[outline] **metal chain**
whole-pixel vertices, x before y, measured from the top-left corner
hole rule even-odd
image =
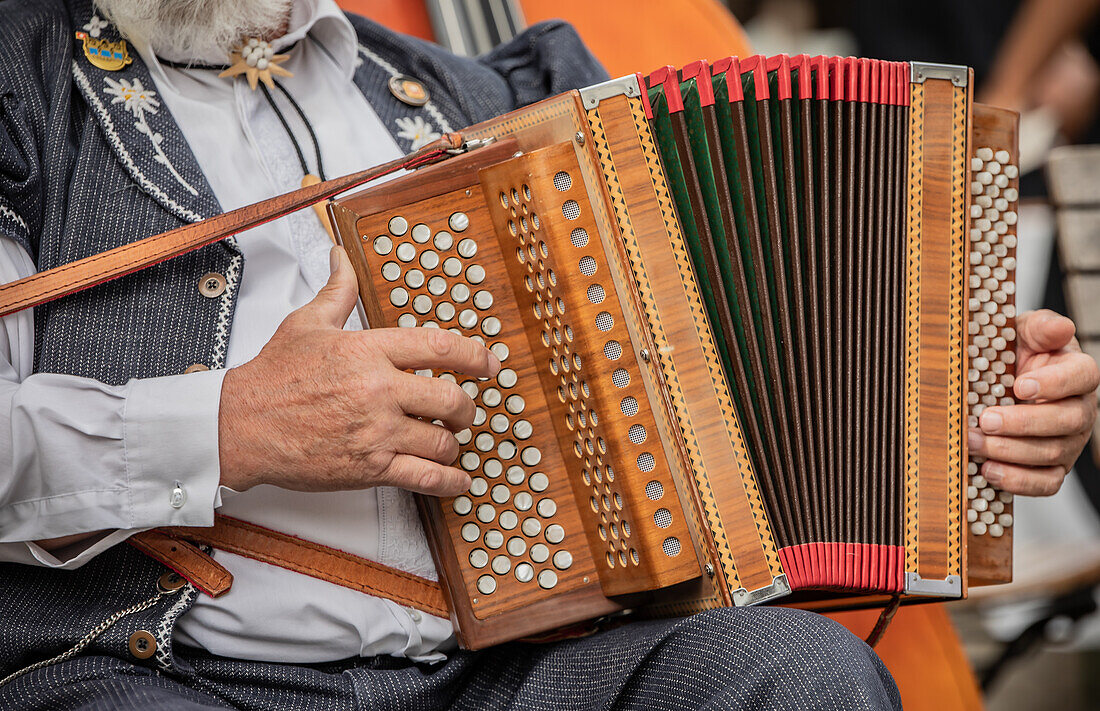
[[[68,650],[52,658],[35,663],[19,670],[0,680],[0,688],[19,676],[41,668],[65,661],[75,656],[113,625],[123,618],[150,608],[169,592],[160,591],[152,597],[127,609],[115,613],[102,622]]]

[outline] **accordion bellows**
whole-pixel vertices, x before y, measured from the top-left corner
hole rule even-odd
[[[966,456],[966,432],[985,406],[1012,404],[1017,116],[972,103],[967,68],[840,58],[778,56],[723,60],[623,78],[544,101],[466,130],[467,138],[495,138],[489,146],[337,201],[329,208],[357,272],[366,320],[374,327],[445,327],[482,340],[504,364],[496,379],[481,382],[455,373],[422,373],[454,381],[478,404],[474,425],[458,437],[471,491],[451,500],[420,497],[421,512],[463,646],[476,649],[627,609],[653,614],[682,614],[718,606],[792,601],[811,606],[875,604],[897,594],[909,599],[964,596],[968,586],[1011,579],[1011,496],[991,489]]]

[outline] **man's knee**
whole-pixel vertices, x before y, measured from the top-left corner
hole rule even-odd
[[[757,702],[783,706],[783,701],[801,697],[814,700],[826,709],[830,701],[847,700],[843,708],[900,708],[896,686],[882,662],[866,644],[836,622],[817,614],[786,608],[725,608],[701,613],[681,621],[671,630],[667,642],[680,649],[680,653],[696,658],[695,663],[717,681],[724,675],[739,689],[734,692],[742,699],[750,698]]]

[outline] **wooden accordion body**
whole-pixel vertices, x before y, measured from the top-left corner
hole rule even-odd
[[[908,599],[964,596],[968,586],[1011,579],[1011,497],[990,489],[966,455],[966,429],[985,406],[1011,402],[1017,116],[971,103],[969,70],[950,66],[784,56],[703,63],[625,78],[561,95],[470,128],[466,137],[496,139],[488,146],[332,203],[331,214],[356,269],[366,318],[372,327],[441,327],[481,339],[503,361],[500,375],[483,383],[447,372],[478,404],[474,427],[457,435],[472,489],[456,499],[420,498],[422,516],[463,647],[480,648],[627,609],[665,615],[774,601],[821,606],[875,604],[898,593]]]

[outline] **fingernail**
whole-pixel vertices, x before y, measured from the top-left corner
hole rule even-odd
[[[1002,482],[1003,478],[1003,473],[998,465],[990,462],[985,465],[982,472],[987,482],[995,486],[999,486]]]
[[[986,410],[980,417],[980,425],[983,432],[992,433],[999,431],[1003,423],[1002,415],[998,412],[990,410]]]
[[[1025,399],[1032,399],[1039,394],[1039,383],[1035,380],[1031,378],[1024,378],[1016,381],[1014,389],[1018,397]]]
[[[501,363],[499,359],[490,351],[488,355],[489,363],[491,374],[493,376],[497,375],[501,368]]]
[[[968,447],[972,456],[977,451],[981,450],[985,438],[981,431],[976,429],[968,429]]]
[[[330,275],[334,273],[337,269],[339,265],[339,261],[338,248],[334,247],[330,251]]]

